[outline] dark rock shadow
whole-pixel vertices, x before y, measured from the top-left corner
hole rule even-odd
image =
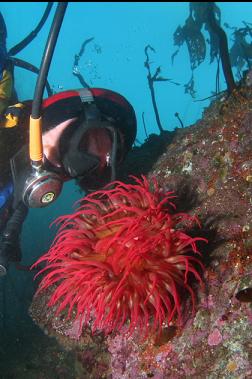
[[[171,144],[176,134],[176,131],[171,132],[165,131],[159,135],[151,134],[140,147],[134,147],[128,154],[125,160],[118,168],[117,176],[118,180],[130,182],[129,181],[128,175],[136,175],[134,176],[146,175],[150,172],[153,166],[157,161],[162,154],[166,151],[168,145]]]

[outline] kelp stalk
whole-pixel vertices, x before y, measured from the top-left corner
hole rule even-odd
[[[150,50],[155,51],[150,45],[147,45],[144,50],[146,56],[146,60],[144,63],[144,64],[147,69],[148,73],[147,77],[148,83],[150,89],[152,102],[156,119],[156,121],[160,132],[161,134],[164,130],[161,123],[160,119],[157,105],[155,95],[154,86],[154,82],[161,79],[158,78],[158,76],[161,70],[160,67],[157,68],[155,73],[153,76],[151,75],[148,51],[148,49],[152,49]]]
[[[219,45],[220,59],[221,59],[224,76],[227,84],[227,89],[229,94],[231,94],[236,87],[231,67],[230,59],[229,54],[227,37],[225,32],[217,22],[215,17],[214,8],[214,3],[210,2],[208,2],[208,19],[209,25],[214,33],[216,34],[219,40]]]

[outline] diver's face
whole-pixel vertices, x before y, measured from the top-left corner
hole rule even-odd
[[[61,161],[59,151],[59,141],[62,134],[65,129],[71,124],[78,119],[76,118],[72,118],[61,123],[50,130],[46,132],[42,135],[43,149],[44,154],[47,159],[53,166],[57,167],[61,167]]]

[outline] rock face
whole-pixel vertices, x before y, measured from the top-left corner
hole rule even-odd
[[[155,145],[151,146],[151,139],[142,147],[135,150],[122,169],[134,174],[141,173],[141,165],[136,166],[144,157],[149,160],[148,169],[153,166],[147,175],[156,177],[160,185],[166,190],[173,190],[177,195],[175,202],[178,210],[185,211],[198,216],[202,224],[201,235],[209,240],[207,247],[202,245],[203,258],[206,268],[204,274],[204,288],[196,288],[198,298],[195,315],[185,315],[185,325],[179,328],[175,326],[165,327],[159,336],[151,336],[144,340],[139,338],[137,332],[130,337],[122,334],[112,335],[105,338],[88,333],[73,342],[74,332],[74,325],[63,319],[54,320],[52,311],[46,308],[46,293],[35,298],[31,307],[31,314],[34,320],[51,335],[55,335],[66,346],[76,351],[77,378],[141,379],[146,378],[164,379],[195,378],[252,378],[252,343],[251,339],[252,315],[252,95],[250,89],[231,95],[228,99],[217,99],[205,112],[203,118],[193,126],[154,138]],[[155,146],[163,147],[162,153],[154,164],[151,159],[155,154],[148,154],[149,148],[155,150]],[[168,142],[164,144],[166,137]]]

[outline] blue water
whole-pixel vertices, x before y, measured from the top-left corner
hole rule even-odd
[[[50,70],[49,75],[49,81],[54,87],[56,91],[79,87],[79,82],[72,74],[74,55],[78,52],[83,41],[90,37],[94,37],[93,42],[89,44],[83,57],[80,61],[80,69],[84,76],[91,86],[110,88],[119,92],[126,96],[133,105],[137,113],[139,126],[138,131],[138,138],[141,142],[145,137],[143,132],[141,115],[144,111],[148,132],[158,132],[146,77],[144,47],[149,44],[157,51],[151,55],[153,74],[157,67],[161,66],[163,76],[182,84],[178,87],[168,82],[156,83],[155,88],[162,124],[168,131],[179,125],[174,113],[178,111],[185,125],[190,125],[201,117],[202,110],[208,103],[196,103],[189,95],[185,95],[183,85],[189,81],[191,74],[187,49],[183,45],[172,66],[171,56],[177,48],[173,44],[173,34],[178,25],[183,25],[188,13],[189,3],[133,2],[104,3],[96,2],[69,3]],[[0,6],[8,28],[8,48],[13,46],[34,29],[47,3],[35,2],[8,3],[4,2]],[[206,60],[195,72],[195,82],[197,93],[197,100],[206,97],[215,89],[216,64],[209,65],[209,53]],[[242,20],[250,22],[249,15],[252,7],[251,3],[217,3],[222,13],[222,24],[226,22],[232,26],[243,27]],[[33,42],[17,56],[39,66],[42,57],[43,49],[56,5],[56,2],[45,26]],[[16,85],[20,99],[32,98],[36,76],[19,68],[16,73]],[[221,89],[225,89],[224,81],[221,73]]]

